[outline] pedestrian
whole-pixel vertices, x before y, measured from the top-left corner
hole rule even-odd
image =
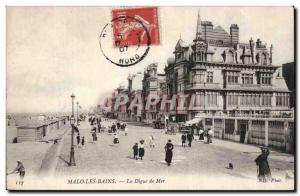
[[[138,143],[134,143],[136,144],[132,147],[133,151],[134,159],[138,160],[136,159],[138,159],[138,154],[139,148],[138,147]]]
[[[114,137],[113,143],[115,144],[119,143],[119,139],[117,134],[115,132]]]
[[[208,143],[212,143],[213,132],[209,127],[208,132]]]
[[[119,121],[117,121],[117,129],[119,130],[121,125]]]
[[[95,130],[93,133],[93,141],[97,141],[97,134]]]
[[[17,165],[15,169],[11,172],[8,174],[19,173],[20,181],[23,181],[25,174],[25,168],[23,164],[19,159],[17,162]]]
[[[82,137],[81,142],[81,143],[83,150],[84,148],[85,140],[83,135]]]
[[[127,126],[123,126],[125,127],[124,130],[124,134],[126,137],[128,133],[128,129]]]
[[[170,138],[165,146],[165,153],[166,151],[165,157],[165,161],[166,161],[168,166],[170,166],[170,165],[172,161],[173,153],[174,145],[172,144]]]
[[[204,140],[204,132],[202,128],[200,128],[199,133],[199,140]]]
[[[194,135],[193,137],[192,133],[188,133],[187,135],[188,143],[189,141],[188,146],[191,147],[192,141],[194,139]]]
[[[150,148],[154,148],[155,146],[154,140],[154,136],[152,135],[151,134],[149,141],[149,146]]]
[[[258,178],[259,182],[266,182],[270,180],[271,180],[271,173],[268,162],[269,149],[267,147],[261,146],[260,148],[262,152],[255,160],[256,164],[258,167],[257,172],[258,170]]]
[[[80,143],[80,134],[78,133],[76,138],[77,140],[77,145],[81,144]]]
[[[187,137],[185,133],[183,133],[181,137],[182,143],[182,147],[185,147],[185,145]]]
[[[145,153],[144,145],[142,144],[145,142],[141,143],[140,147],[139,148],[139,156],[141,159],[142,160]]]
[[[101,128],[101,123],[99,121],[97,128],[98,126],[98,131],[100,134]]]
[[[113,123],[112,128],[112,132],[115,133],[116,131],[116,127],[115,123]]]

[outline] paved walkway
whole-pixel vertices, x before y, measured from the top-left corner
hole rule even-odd
[[[141,174],[145,175],[149,174],[154,175],[195,175],[193,174],[206,175],[229,176],[236,178],[248,178],[256,180],[256,175],[257,169],[254,160],[258,155],[259,149],[258,147],[214,139],[213,144],[206,144],[202,141],[195,140],[191,148],[181,148],[181,134],[173,135],[165,135],[162,130],[154,129],[150,127],[141,127],[128,125],[128,136],[124,136],[123,132],[119,130],[120,144],[113,144],[113,135],[106,133],[97,133],[99,140],[93,143],[90,131],[92,127],[86,122],[82,122],[79,128],[81,136],[85,136],[86,143],[84,148],[78,146],[75,150],[76,167],[67,167],[67,160],[69,159],[70,145],[70,135],[66,135],[64,145],[60,154],[61,158],[57,165],[56,172],[56,176],[71,175],[117,175],[137,175]],[[277,152],[271,152],[269,163],[274,176],[283,178],[286,170],[293,170],[294,165],[292,156],[285,154],[288,159],[278,158]],[[142,139],[146,140],[145,156],[143,160],[134,161],[132,151],[132,145]],[[165,157],[164,146],[169,138],[175,146],[172,167],[167,167],[163,157]],[[156,148],[149,148],[147,143],[151,134],[155,137]],[[232,171],[225,168],[230,162],[234,164],[234,170]],[[111,122],[103,122],[106,124]]]

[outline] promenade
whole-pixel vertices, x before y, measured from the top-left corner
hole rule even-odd
[[[202,179],[208,177],[229,179],[234,181],[257,182],[257,167],[254,161],[261,151],[257,146],[248,145],[213,139],[213,143],[206,144],[196,138],[193,142],[191,148],[187,147],[185,148],[181,147],[181,134],[171,135],[166,135],[163,130],[155,129],[151,127],[144,127],[132,125],[128,125],[128,134],[126,137],[123,131],[117,131],[121,142],[118,144],[113,144],[113,135],[108,133],[97,133],[98,141],[92,143],[91,128],[88,122],[82,122],[79,128],[81,137],[85,136],[85,147],[75,146],[75,154],[76,166],[71,167],[67,166],[70,150],[70,134],[67,134],[64,139],[55,173],[55,177],[74,177],[83,176],[87,178],[90,176],[107,176],[114,177],[135,176],[143,177],[150,176],[168,177],[179,176],[193,176]],[[282,153],[275,151],[271,151],[269,158],[269,164],[272,172],[272,176],[282,182],[286,182],[285,177],[287,171],[293,171],[294,167],[294,159],[293,155]],[[145,157],[141,160],[133,160],[132,145],[142,139],[146,140],[145,151]],[[164,161],[165,155],[164,146],[169,138],[174,143],[173,159],[172,164],[169,168]],[[151,135],[155,136],[155,148],[150,148],[147,144]],[[230,170],[226,168],[230,162],[234,165],[234,169]],[[102,123],[105,127],[112,123],[112,121]],[[264,188],[265,185],[260,185]]]

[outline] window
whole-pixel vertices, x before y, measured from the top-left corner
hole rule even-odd
[[[271,85],[272,74],[268,73],[261,73],[259,77],[258,78],[258,84],[269,85]]]
[[[267,65],[267,56],[268,55],[264,54],[262,56],[262,65]]]
[[[200,61],[205,61],[206,60],[205,57],[205,53],[204,52],[200,52],[198,53],[197,54],[197,60]]]
[[[213,72],[207,72],[207,81],[205,82],[209,83],[213,83]]]
[[[242,84],[253,84],[253,74],[247,74],[246,73],[242,74],[242,78],[241,76],[242,80]]]
[[[227,75],[227,82],[229,83],[233,83],[237,84],[238,82],[239,73],[237,72],[228,72]]]
[[[289,95],[286,93],[277,93],[276,96],[276,106],[289,106]]]
[[[271,94],[262,94],[262,105],[265,106],[271,106],[271,96],[272,98]]]
[[[259,106],[260,104],[260,96],[261,95],[257,94],[255,96],[255,105]]]
[[[227,101],[228,105],[233,106],[239,105],[238,104],[238,94],[236,93],[231,93],[227,95]]]
[[[206,102],[209,106],[210,105],[216,106],[217,104],[217,95],[219,94],[212,92],[208,93],[207,92],[206,98]]]

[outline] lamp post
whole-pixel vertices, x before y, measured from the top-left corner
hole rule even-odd
[[[79,126],[79,124],[78,119],[79,121],[78,114],[79,102],[75,103],[77,104],[77,117],[76,122],[77,120],[77,126]]]
[[[75,95],[72,93],[71,97],[72,101],[72,115],[70,120],[71,126],[71,144],[70,157],[69,166],[76,166],[75,159],[74,153],[75,154],[74,150],[74,146],[73,142],[74,143],[73,139],[74,135],[74,126],[75,122],[74,115],[74,103]]]

